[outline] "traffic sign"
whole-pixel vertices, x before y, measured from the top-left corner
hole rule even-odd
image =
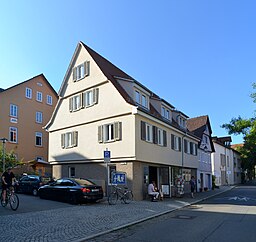
[[[126,185],[126,173],[124,172],[116,172],[112,174],[112,184],[121,185]]]
[[[111,154],[111,152],[107,150],[105,151],[104,152],[104,162],[110,162]]]

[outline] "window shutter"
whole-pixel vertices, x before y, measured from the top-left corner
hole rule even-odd
[[[158,144],[158,128],[155,126],[153,126],[153,142],[154,144]]]
[[[143,121],[141,121],[141,140],[146,140],[146,123]]]
[[[195,144],[195,154],[197,157],[198,151],[198,144]]]
[[[187,148],[188,142],[185,138],[184,140],[184,152],[187,153],[188,153],[188,148],[187,150],[188,146]]]
[[[75,66],[72,71],[73,73],[73,81],[75,82],[77,79],[77,69]]]
[[[73,110],[73,98],[69,98],[69,111],[72,112]]]
[[[78,142],[78,132],[76,131],[75,130],[72,134],[72,146],[75,147],[77,146]]]
[[[121,136],[122,132],[121,133],[122,127],[122,123],[120,122],[115,122],[114,125],[114,139],[117,140],[121,140]]]
[[[64,150],[65,146],[65,133],[61,134],[61,146]]]
[[[97,104],[98,102],[98,96],[99,90],[100,89],[97,88],[93,89],[93,104]]]
[[[175,135],[171,134],[171,148],[174,149],[174,136]]]
[[[163,132],[163,146],[167,147],[167,133],[164,129]]]
[[[80,108],[84,108],[84,97],[83,93],[80,93]]]
[[[98,127],[98,141],[99,143],[103,143],[103,125],[99,126]]]
[[[181,150],[181,139],[182,138],[178,137],[179,150],[180,152]]]
[[[91,62],[88,61],[84,62],[84,66],[85,76],[89,76],[90,67],[90,63]]]

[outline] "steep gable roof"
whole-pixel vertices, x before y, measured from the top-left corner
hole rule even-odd
[[[209,130],[210,140],[212,151],[216,150],[214,148],[214,147],[211,136],[212,132],[210,123],[208,115],[203,115],[205,116],[202,116],[191,118],[187,120],[187,127],[190,132],[194,133],[197,137],[202,138],[203,136],[203,134],[206,129],[207,126]]]
[[[4,92],[16,87],[23,84],[28,82],[39,77],[41,77],[45,80],[46,84],[51,88],[49,89],[52,89],[55,95],[58,96],[57,92],[55,90],[51,85],[44,75],[43,73],[40,74],[31,78],[27,80],[17,84],[6,89],[2,89],[2,92]],[[1,94],[1,90],[0,92]]]
[[[88,52],[94,60],[95,62],[103,73],[112,83],[116,88],[125,100],[129,103],[133,105],[135,105],[135,103],[131,97],[130,99],[130,97],[120,84],[117,81],[115,77],[119,77],[135,81],[133,78],[117,67],[109,61],[93,50],[82,42],[79,43],[88,51]]]
[[[202,137],[202,135],[205,130],[206,126],[208,126],[210,134],[212,133],[211,127],[210,125],[209,118],[206,114],[205,116],[201,116],[188,119],[187,122],[187,126],[190,131],[195,133],[198,137]]]
[[[188,116],[178,110],[174,110],[175,107],[169,103],[165,100],[161,98],[139,82],[116,66],[85,44],[81,40],[77,45],[77,46],[70,63],[66,73],[59,92],[59,96],[62,97],[62,90],[64,90],[65,82],[72,70],[72,67],[74,60],[77,56],[79,52],[80,48],[84,48],[88,53],[94,61],[98,67],[106,77],[114,86],[127,103],[132,104],[130,105],[138,106],[135,101],[134,98],[129,95],[123,87],[118,80],[122,79],[130,81],[146,90],[146,91],[150,93],[150,98],[153,99],[158,100],[164,103],[170,107],[174,111],[179,112],[188,118]],[[178,124],[173,120],[170,122],[163,118],[160,112],[150,103],[149,110],[147,110],[139,106],[138,109],[152,116],[157,118],[170,125],[180,130],[185,131],[180,128]],[[54,111],[53,115],[51,119],[45,128],[47,129],[52,122],[55,114],[60,104],[60,100],[59,100]],[[197,138],[193,133],[189,132],[193,136]]]

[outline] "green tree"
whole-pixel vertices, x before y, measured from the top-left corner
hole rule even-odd
[[[22,163],[18,161],[17,161],[13,151],[10,152],[6,151],[5,154],[5,168],[10,167],[14,167]],[[3,147],[4,146],[0,145],[0,171],[2,174],[3,170]]]
[[[243,170],[247,170],[248,172],[249,177],[255,176],[254,172],[254,168],[256,164],[256,119],[255,117],[247,119],[243,119],[243,118],[239,116],[238,118],[232,118],[229,124],[223,124],[221,127],[226,129],[230,135],[232,134],[237,135],[241,134],[242,135],[244,140],[244,144],[243,146],[238,148],[238,151],[241,153],[242,165]],[[256,92],[255,92],[251,94],[251,98],[252,98],[254,103],[256,103]],[[252,83],[254,84],[252,85],[254,90],[256,89],[256,83]]]

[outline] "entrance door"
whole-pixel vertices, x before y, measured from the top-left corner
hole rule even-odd
[[[157,174],[157,167],[151,166],[149,166],[149,183],[152,183],[150,182],[155,181],[158,186],[158,181],[157,177],[158,179]]]

